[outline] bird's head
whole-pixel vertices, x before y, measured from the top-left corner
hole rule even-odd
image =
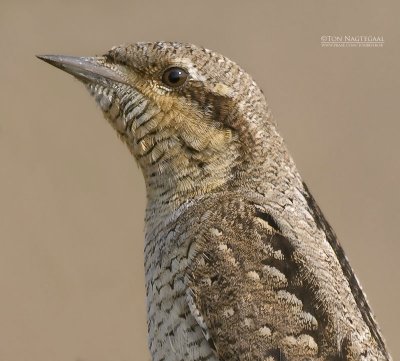
[[[248,74],[232,61],[221,55],[206,49],[188,44],[168,42],[156,42],[114,47],[102,57],[39,56],[43,60],[73,75],[84,83],[99,105],[105,116],[127,145],[142,169],[148,190],[148,197],[157,203],[163,202],[182,203],[183,199],[206,193],[240,177],[248,161],[254,154],[253,146],[260,140],[260,125],[269,115],[263,94]]]

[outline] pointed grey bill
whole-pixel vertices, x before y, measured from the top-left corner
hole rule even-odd
[[[126,83],[126,81],[121,74],[120,74],[115,70],[105,65],[105,57],[78,57],[59,55],[37,55],[38,58],[68,73],[85,82],[89,82],[104,83],[108,84],[110,81],[114,81],[122,83]]]

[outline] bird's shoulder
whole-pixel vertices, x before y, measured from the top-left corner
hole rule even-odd
[[[292,257],[293,249],[290,240],[281,233],[272,215],[264,211],[260,206],[240,195],[233,193],[225,193],[204,201],[190,211],[192,224],[192,241],[188,250],[190,260],[187,275],[188,297],[189,308],[201,327],[206,338],[214,349],[220,360],[279,360],[291,355],[293,360],[307,358],[313,359],[318,353],[318,322],[311,291],[302,276],[299,266]]]
[[[274,212],[269,211],[266,203],[257,202],[253,196],[235,192],[222,192],[199,199],[181,213],[174,223],[171,249],[178,250],[185,261],[181,264],[186,287],[186,300],[191,313],[220,361],[275,360],[311,360],[315,361],[338,360],[357,360],[363,355],[372,360],[377,355],[383,359],[384,349],[372,339],[351,292],[332,243],[325,240],[302,238],[293,239],[281,226],[282,221]]]

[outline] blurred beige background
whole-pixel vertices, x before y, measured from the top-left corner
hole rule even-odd
[[[34,54],[57,53],[73,55],[99,55],[115,44],[148,40],[179,40],[206,46],[232,58],[250,72],[265,91],[287,143],[304,177],[339,236],[374,309],[394,359],[400,358],[400,345],[397,339],[400,320],[399,250],[400,196],[399,132],[400,46],[399,5],[394,1],[279,2],[271,1],[157,1],[9,1],[1,0],[0,7],[0,298],[0,361],[147,361],[143,259],[143,221],[145,202],[144,184],[133,159],[106,122],[83,86],[70,76],[34,58]],[[383,48],[321,48],[320,39],[324,35],[383,35],[385,42]]]

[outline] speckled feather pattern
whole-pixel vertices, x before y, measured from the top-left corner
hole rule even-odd
[[[158,42],[115,47],[97,61],[103,66],[114,71],[123,81],[85,82],[107,118],[136,159],[145,177],[148,203],[146,213],[145,258],[149,344],[153,361],[211,361],[336,360],[391,360],[365,297],[336,237],[302,180],[277,129],[262,91],[245,71],[229,59],[212,51],[189,44]],[[162,82],[160,74],[172,65],[186,69],[189,76],[185,84],[173,90]]]

